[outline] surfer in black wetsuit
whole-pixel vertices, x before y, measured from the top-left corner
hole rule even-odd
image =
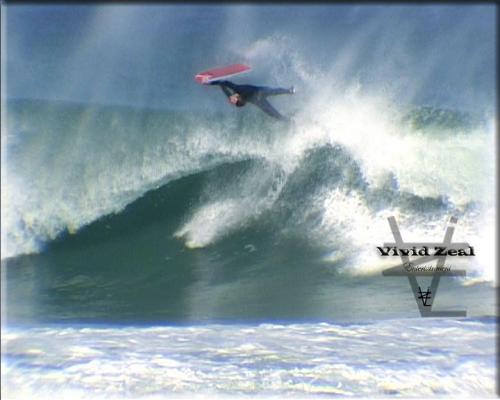
[[[268,102],[267,97],[270,96],[284,94],[292,94],[296,93],[293,87],[289,89],[277,88],[271,88],[259,86],[247,85],[238,85],[231,82],[222,80],[211,82],[212,85],[219,85],[224,93],[229,99],[230,103],[238,107],[242,107],[248,102],[254,104],[267,114],[279,120],[289,121],[289,118],[282,115]]]

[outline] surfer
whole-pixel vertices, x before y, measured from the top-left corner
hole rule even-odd
[[[282,115],[268,102],[267,97],[270,96],[285,94],[294,94],[295,92],[293,85],[290,89],[276,88],[272,88],[260,86],[248,85],[238,85],[228,81],[220,80],[216,81],[210,82],[211,85],[219,85],[231,104],[237,107],[242,107],[248,102],[254,104],[267,114],[277,119],[285,121],[289,121],[289,118]]]

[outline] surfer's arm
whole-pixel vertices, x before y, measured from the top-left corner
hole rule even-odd
[[[227,97],[229,97],[233,94],[235,94],[232,91],[225,86],[222,86],[221,84],[221,88],[224,93]]]
[[[229,97],[236,92],[236,85],[229,81],[216,81],[209,83],[212,85],[219,85],[226,96]]]

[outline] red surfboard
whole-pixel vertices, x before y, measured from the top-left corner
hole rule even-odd
[[[217,80],[242,73],[250,70],[252,68],[243,64],[234,64],[229,66],[207,70],[199,73],[194,77],[197,82],[201,84],[207,84],[213,81]]]

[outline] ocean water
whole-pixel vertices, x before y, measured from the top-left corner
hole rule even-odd
[[[167,397],[184,398],[267,398],[394,397],[465,397],[484,398],[493,397],[496,374],[496,363],[490,352],[495,345],[496,321],[492,319],[426,319],[420,320],[412,319],[387,320],[374,323],[340,324],[316,323],[312,324],[202,325],[183,327],[78,327],[58,326],[13,330],[4,337],[6,349],[2,366],[2,386],[12,388],[26,398],[49,398],[55,394],[60,398],[116,398],[139,398],[154,399]]]
[[[495,171],[495,8],[491,6],[191,5],[123,5],[77,6],[2,6],[4,32],[2,132],[2,396],[8,398],[78,398],[253,397],[494,396],[496,372]],[[467,318],[421,318],[407,278],[382,276],[382,270],[398,264],[399,258],[381,258],[376,248],[394,240],[386,218],[395,216],[405,241],[442,241],[450,216],[458,217],[453,240],[473,244],[476,257],[447,259],[447,265],[467,270],[466,278],[443,277],[433,301],[435,310],[467,310]],[[197,85],[192,76],[203,69],[235,62],[248,62],[254,69],[233,81],[296,88],[296,95],[272,98],[275,107],[293,120],[288,124],[274,120],[250,106],[232,110],[218,88]],[[431,283],[421,277],[423,290]]]

